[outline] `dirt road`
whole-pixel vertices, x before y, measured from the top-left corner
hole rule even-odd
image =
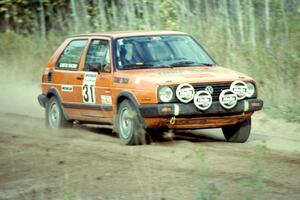
[[[219,130],[186,131],[175,136],[171,139],[157,142],[142,146],[123,146],[119,139],[107,128],[77,126],[73,129],[51,131],[44,128],[43,113],[36,103],[35,96],[37,92],[35,85],[32,90],[27,87],[26,94],[21,87],[15,88],[15,92],[20,92],[20,96],[12,102],[9,94],[1,96],[0,123],[0,199],[38,199],[80,199],[84,200],[95,199],[196,199],[200,192],[211,195],[217,199],[241,199],[248,194],[256,196],[261,199],[300,199],[300,125],[288,123],[278,119],[273,119],[261,112],[256,114],[253,120],[253,131],[248,143],[242,144],[236,144],[226,143]],[[261,158],[254,153],[262,143],[270,150],[267,154]],[[205,154],[204,162],[195,152],[200,152]],[[203,191],[202,184],[208,187]],[[246,188],[244,183],[249,183]]]

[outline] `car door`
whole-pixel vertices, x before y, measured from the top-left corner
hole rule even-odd
[[[86,54],[85,59],[83,70],[84,74],[84,79],[82,85],[82,99],[85,105],[85,108],[81,110],[81,115],[87,120],[94,121],[111,124],[113,115],[112,106],[112,93],[111,89],[112,83],[112,76],[111,47],[109,39],[96,38],[91,40]]]
[[[60,94],[61,100],[62,105],[67,113],[68,113],[69,117],[73,119],[80,116],[80,112],[77,108],[79,104],[83,103],[82,100],[82,85],[84,74],[80,69],[80,64],[81,58],[86,47],[88,43],[88,39],[72,39],[66,46],[59,57],[55,65],[55,68],[52,73],[52,82]]]

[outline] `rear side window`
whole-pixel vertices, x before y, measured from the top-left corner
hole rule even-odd
[[[73,70],[73,71],[77,70],[82,52],[86,45],[87,41],[86,39],[82,40],[74,40],[69,43],[64,50],[59,59],[56,66],[58,68],[56,69],[69,70]]]

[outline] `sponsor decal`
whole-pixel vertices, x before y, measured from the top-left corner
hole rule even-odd
[[[60,63],[59,66],[59,68],[72,69],[77,69],[78,64],[77,66],[77,64],[67,63]]]
[[[107,105],[112,105],[112,100],[111,96],[101,95],[101,103]]]
[[[237,95],[238,100],[244,99],[248,93],[248,88],[246,83],[242,81],[235,81],[231,84],[230,89],[231,90]]]
[[[71,85],[61,85],[61,91],[66,92],[73,92],[73,86]]]
[[[201,110],[206,110],[210,108],[212,104],[212,98],[211,94],[207,91],[202,90],[197,92],[196,93],[194,99],[194,103],[197,108]]]
[[[236,106],[238,98],[237,96],[234,92],[229,89],[226,89],[222,91],[219,97],[219,101],[222,107],[224,107],[226,109],[230,109]]]
[[[177,88],[176,91],[176,95],[179,100],[184,103],[187,103],[193,100],[195,94],[195,90],[194,90],[193,86],[187,83],[182,83],[184,84],[180,84]]]
[[[177,74],[184,75],[197,73],[212,72],[212,70],[210,69],[193,69],[189,70],[178,70],[166,71],[162,71],[154,72],[153,75],[158,75],[156,76],[164,75],[173,74]]]
[[[141,79],[139,77],[135,79],[135,84],[139,85],[138,84],[140,83]]]
[[[96,80],[98,73],[96,72],[85,72],[84,77],[82,88],[82,94],[83,102],[86,103],[96,103],[95,94],[95,88]]]
[[[114,83],[127,84],[128,84],[129,80],[128,78],[120,77],[115,77],[114,79]]]

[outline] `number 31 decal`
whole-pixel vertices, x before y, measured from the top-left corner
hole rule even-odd
[[[95,103],[95,85],[84,84],[82,88],[83,101],[86,103]]]
[[[88,72],[86,72],[84,78],[82,88],[82,94],[83,102],[86,103],[96,103],[95,92],[95,86],[96,80],[98,73]]]

